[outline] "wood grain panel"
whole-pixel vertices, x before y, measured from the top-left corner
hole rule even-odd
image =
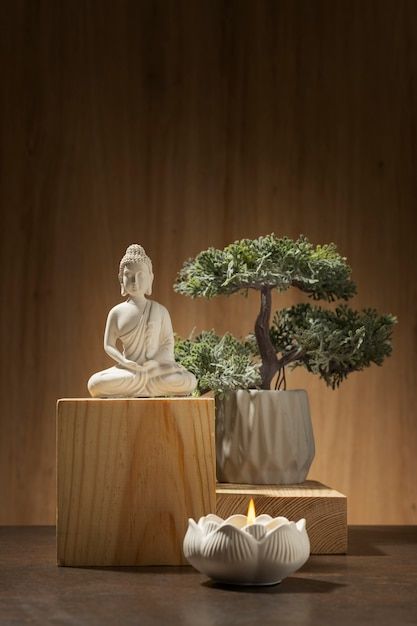
[[[175,329],[183,335],[205,327],[245,335],[252,327],[258,305],[256,296],[191,301],[171,291],[175,275],[184,260],[210,245],[220,247],[235,239],[274,232],[294,236],[304,232],[313,242],[335,241],[351,263],[359,291],[354,306],[375,306],[398,315],[393,357],[382,367],[355,374],[335,393],[304,372],[294,372],[288,383],[308,388],[318,452],[310,475],[348,495],[350,523],[417,523],[417,422],[416,418],[417,284],[415,199],[417,195],[417,5],[413,0],[347,1],[238,0],[203,2],[169,0],[109,2],[21,0],[7,3],[2,14],[0,45],[2,84],[0,92],[1,319],[0,524],[52,523],[55,509],[54,408],[57,397],[84,397],[89,375],[111,364],[101,348],[106,311],[119,300],[117,265],[128,243],[141,242],[155,262],[155,299],[170,308]],[[275,305],[301,301],[298,293],[274,297]]]
[[[189,516],[196,519],[214,510],[216,505],[215,482],[214,400],[209,398],[140,399],[127,400],[67,399],[59,400],[57,408],[57,560],[60,565],[83,566],[181,565],[187,563],[181,550]]]

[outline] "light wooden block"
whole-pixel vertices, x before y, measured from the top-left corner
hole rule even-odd
[[[182,551],[182,543],[189,517],[198,518],[215,510],[216,500],[214,424],[214,400],[210,398],[139,398],[135,399],[61,399],[57,405],[57,558],[59,565],[82,566],[180,565],[186,563]]]
[[[294,521],[305,518],[307,530],[310,540],[312,554],[338,554],[347,552],[347,500],[346,496],[315,481],[308,481],[297,485],[257,485],[217,484],[217,513],[222,519],[237,513],[246,515],[249,501],[253,496],[257,515],[265,513],[273,517],[282,516]]]

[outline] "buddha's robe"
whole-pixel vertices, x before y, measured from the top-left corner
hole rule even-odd
[[[92,376],[88,382],[88,388],[92,397],[148,397],[180,395],[188,395],[194,390],[197,384],[195,376],[174,360],[174,337],[170,317],[166,308],[156,302],[148,300],[143,313],[138,319],[137,325],[130,331],[120,336],[125,358],[144,366],[149,361],[155,362],[150,368],[137,372],[127,369],[119,364],[97,373]]]

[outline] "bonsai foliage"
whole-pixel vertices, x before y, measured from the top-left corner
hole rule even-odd
[[[310,304],[300,304],[275,313],[271,333],[271,339],[276,351],[284,355],[294,356],[290,359],[291,367],[302,365],[310,372],[316,374],[334,389],[351,372],[361,370],[373,363],[381,365],[385,356],[391,354],[391,339],[392,329],[395,319],[390,315],[379,315],[374,309],[368,309],[361,312],[355,311],[344,305],[338,307],[333,311],[311,306]]]
[[[381,316],[374,310],[354,311],[343,305],[332,311],[308,304],[298,305],[276,312],[271,327],[271,290],[284,291],[294,286],[315,300],[335,301],[339,299],[348,300],[357,292],[351,277],[351,270],[344,257],[339,254],[334,244],[313,246],[303,235],[295,241],[285,237],[279,238],[272,234],[254,240],[244,239],[233,243],[222,250],[209,248],[186,262],[179,273],[174,287],[177,292],[194,297],[211,297],[242,292],[246,294],[250,288],[260,292],[260,309],[254,327],[257,349],[261,361],[259,371],[261,388],[270,389],[272,380],[278,372],[278,385],[285,384],[285,367],[302,365],[325,380],[334,389],[351,371],[360,370],[374,362],[380,365],[385,357],[391,353],[391,335],[395,318],[390,315]],[[191,360],[182,363],[191,368]],[[251,344],[245,343],[247,350]]]
[[[240,341],[228,332],[222,338],[213,331],[204,331],[193,339],[181,339],[177,335],[175,345],[175,358],[189,371],[195,374],[198,381],[197,392],[203,394],[211,390],[218,394],[226,390],[256,387],[260,385],[259,366],[253,362],[254,353],[253,343]]]

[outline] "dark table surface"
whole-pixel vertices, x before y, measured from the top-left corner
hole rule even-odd
[[[0,626],[32,624],[95,625],[149,625],[180,624],[185,626],[214,625],[224,626],[243,625],[253,626],[314,624],[335,626],[368,624],[397,626],[417,624],[417,526],[373,527],[349,528],[349,555],[312,556],[302,569],[276,586],[260,588],[227,587],[213,583],[190,567],[104,568],[58,568],[55,563],[55,529],[51,527],[0,527]]]

